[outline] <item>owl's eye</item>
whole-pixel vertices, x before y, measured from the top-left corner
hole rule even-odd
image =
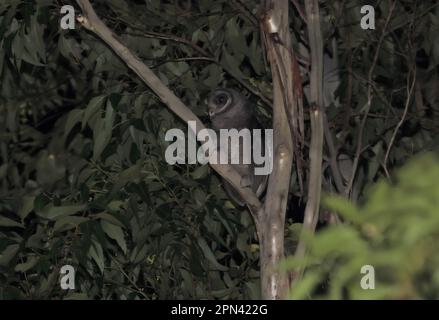
[[[220,94],[216,97],[215,101],[217,105],[222,106],[228,101],[228,96],[225,94]]]

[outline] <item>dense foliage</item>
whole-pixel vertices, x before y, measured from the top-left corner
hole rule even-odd
[[[258,244],[250,215],[246,210],[235,208],[225,195],[219,179],[208,166],[192,165],[169,166],[164,160],[166,130],[186,125],[169,112],[155,95],[98,39],[77,25],[75,30],[60,30],[60,5],[74,3],[67,1],[27,1],[3,0],[0,7],[0,298],[91,298],[144,299],[189,298],[250,299],[259,297]],[[401,172],[401,186],[391,187],[382,181],[368,200],[363,197],[364,189],[384,177],[391,179],[393,170],[419,151],[432,150],[438,146],[439,118],[439,32],[439,7],[435,1],[401,1],[396,5],[373,71],[374,93],[370,114],[365,123],[363,147],[354,186],[359,202],[366,203],[357,208],[342,200],[327,199],[326,204],[352,222],[345,226],[325,228],[313,241],[309,269],[294,298],[314,297],[318,286],[331,298],[389,297],[438,297],[437,254],[433,248],[437,235],[437,167],[429,157]],[[169,0],[127,1],[92,1],[96,11],[109,27],[202,119],[206,119],[205,97],[217,86],[237,87],[253,100],[263,123],[270,123],[270,72],[264,62],[258,27],[258,1]],[[340,84],[336,92],[337,100],[327,107],[328,120],[340,152],[353,158],[356,151],[358,132],[368,95],[368,76],[385,19],[389,12],[389,1],[370,1],[377,9],[377,30],[365,31],[359,27],[361,0],[321,1],[322,24],[328,52],[333,37],[338,45]],[[381,280],[390,286],[384,290],[358,292],[358,265],[375,264],[392,275]],[[60,267],[67,264],[76,268],[76,290],[62,290],[59,285]],[[300,223],[299,189],[293,177],[289,222]],[[304,23],[291,5],[295,46],[304,36]],[[325,170],[325,190],[329,193],[335,191],[329,170]],[[297,234],[294,224],[288,243],[294,245]],[[414,77],[417,81],[412,95],[407,92]],[[423,280],[414,288],[414,276]]]
[[[326,207],[339,213],[345,218],[345,224],[328,227],[309,240],[310,252],[305,262],[290,257],[285,264],[291,268],[305,263],[307,271],[303,279],[291,294],[292,298],[364,299],[439,299],[439,257],[437,253],[437,244],[439,240],[439,217],[438,213],[439,199],[439,160],[437,156],[424,155],[412,161],[397,173],[395,185],[382,180],[372,187],[362,205],[356,206],[341,198],[329,196],[324,201]],[[364,290],[361,286],[361,279],[369,274],[366,269],[361,272],[363,266],[374,266],[374,289]]]

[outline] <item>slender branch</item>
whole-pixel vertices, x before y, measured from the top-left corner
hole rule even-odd
[[[373,80],[373,73],[378,59],[382,44],[386,35],[386,31],[396,5],[397,1],[394,0],[387,17],[385,23],[381,36],[379,40],[371,67],[368,74],[368,95],[366,110],[361,122],[359,129],[357,146],[353,164],[351,176],[345,189],[345,196],[349,196],[353,185],[353,182],[355,178],[356,172],[361,154],[362,146],[363,133],[368,116],[369,112],[371,108],[373,92],[373,88],[372,84]]]
[[[333,141],[332,134],[329,128],[329,124],[326,116],[323,107],[321,111],[322,113],[323,122],[324,128],[324,135],[326,144],[328,149],[329,157],[329,163],[333,178],[338,192],[342,194],[344,187],[343,180],[340,171],[337,160],[337,150],[335,146]]]
[[[173,62],[179,62],[198,61],[202,61],[213,62],[211,58],[207,57],[184,57],[182,58],[168,59],[160,62],[154,65],[150,66],[151,69],[154,69],[162,65]]]
[[[244,16],[248,19],[251,24],[256,27],[258,26],[258,21],[254,14],[251,11],[241,0],[233,0],[232,2],[231,0],[231,5],[235,7],[241,11]]]
[[[410,32],[408,36],[408,44],[410,51],[407,61],[410,65],[411,62],[414,65],[413,70],[413,80],[410,86],[410,81],[411,71],[410,69],[407,75],[407,85],[406,89],[407,93],[407,97],[403,114],[394,131],[391,138],[383,160],[383,167],[387,176],[389,177],[389,175],[387,167],[387,163],[390,152],[397,134],[400,128],[404,122],[406,118],[410,104],[412,96],[414,90],[418,84],[416,80],[417,75],[417,71],[416,64],[414,58],[416,54],[412,42],[412,36],[414,21],[414,17],[416,13],[417,4],[416,2],[415,8],[415,12],[413,13],[409,28]],[[415,103],[416,104],[420,101],[416,101],[418,97],[417,92],[415,92]],[[422,96],[421,98],[421,105],[422,103]]]
[[[391,138],[387,149],[385,155],[383,162],[383,166],[386,172],[388,172],[387,167],[387,163],[390,152],[397,134],[400,128],[405,120],[410,104],[411,99],[413,91],[416,81],[416,66],[413,73],[413,79],[411,84],[409,88],[409,83],[410,73],[409,73],[407,81],[407,97],[403,114],[394,131]]]
[[[304,22],[306,23],[307,20],[306,15],[303,11],[303,9],[298,0],[291,0],[291,2],[296,9],[299,14],[299,15]]]
[[[324,136],[323,113],[321,109],[323,105],[323,50],[320,20],[320,16],[318,0],[310,0],[305,3],[311,60],[310,90],[311,104],[310,114],[311,124],[311,141],[309,154],[310,160],[310,172],[307,201],[304,217],[303,231],[296,249],[295,256],[302,259],[306,253],[305,234],[314,232],[316,225],[318,221],[320,205],[320,197],[322,185],[323,140]],[[303,269],[301,268],[295,272],[295,277],[292,284],[294,285],[301,276]]]

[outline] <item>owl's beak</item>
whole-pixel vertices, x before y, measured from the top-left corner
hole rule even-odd
[[[209,110],[209,117],[212,118],[215,116],[215,112],[213,110]]]

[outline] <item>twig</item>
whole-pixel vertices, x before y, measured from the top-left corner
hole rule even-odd
[[[361,122],[359,129],[357,146],[353,164],[351,176],[346,187],[344,192],[346,197],[348,197],[351,191],[356,172],[358,166],[359,160],[361,154],[362,146],[363,133],[367,118],[368,118],[368,114],[371,108],[372,100],[372,95],[373,87],[371,83],[373,82],[373,74],[376,64],[378,60],[380,50],[386,33],[385,31],[389,23],[395,7],[397,1],[393,1],[393,3],[391,7],[388,15],[380,38],[377,47],[371,67],[369,71],[368,78],[368,97],[366,110]]]
[[[235,1],[231,1],[231,5],[235,6],[249,21],[254,27],[258,27],[258,20],[248,7],[240,0],[233,0]]]
[[[296,9],[299,14],[299,15],[304,22],[306,23],[307,20],[306,15],[303,11],[303,9],[300,4],[297,0],[291,0],[291,2]]]
[[[387,163],[390,152],[397,134],[400,128],[405,120],[408,110],[410,104],[411,98],[416,81],[416,66],[414,69],[412,82],[409,89],[409,82],[410,72],[407,78],[407,97],[403,114],[394,131],[391,138],[387,149],[385,155],[383,162],[383,166],[386,172],[388,173],[387,167]]]
[[[330,167],[338,193],[342,193],[344,186],[342,177],[339,168],[337,160],[337,150],[334,143],[331,132],[329,128],[329,124],[325,113],[322,109],[322,114],[324,129],[324,135],[326,144],[328,149],[329,157],[329,163]]]
[[[122,21],[128,25],[134,30],[138,30],[138,33],[132,32],[127,32],[126,34],[137,36],[142,36],[148,38],[160,39],[180,43],[186,45],[190,47],[195,51],[202,55],[204,58],[200,57],[198,60],[202,59],[214,63],[220,67],[238,82],[246,89],[251,93],[259,98],[263,102],[270,107],[272,106],[272,101],[264,95],[247,81],[244,80],[238,76],[237,76],[235,72],[228,67],[222,64],[218,59],[214,58],[212,54],[207,51],[194,43],[184,38],[173,35],[156,32],[149,31],[145,31],[139,27],[132,25],[125,21]]]
[[[113,257],[111,255],[111,260],[116,264],[118,268],[117,270],[121,272],[124,277],[129,281],[134,288],[136,292],[143,296],[146,300],[148,297],[137,285],[126,273],[123,269],[119,262]]]

